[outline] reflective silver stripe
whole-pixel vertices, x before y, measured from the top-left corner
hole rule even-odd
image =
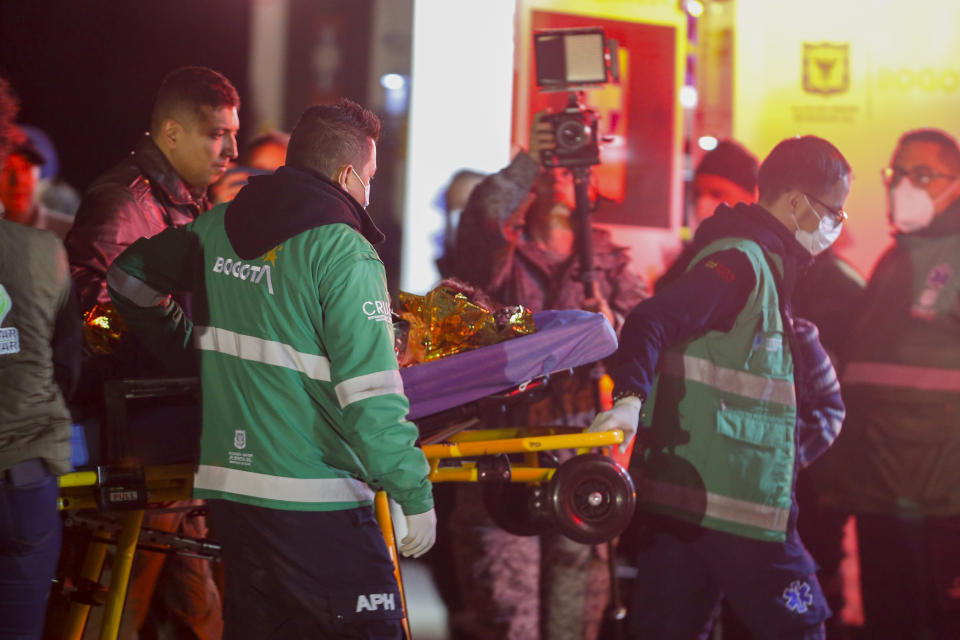
[[[667,352],[663,357],[661,369],[664,374],[680,377],[707,385],[723,391],[766,402],[773,402],[789,406],[795,406],[796,400],[794,384],[787,380],[775,380],[757,374],[721,367],[705,359],[694,356]]]
[[[369,486],[358,480],[350,478],[304,479],[276,476],[235,469],[206,465],[200,465],[195,476],[194,488],[225,492],[259,498],[288,502],[315,503],[348,502],[369,501],[373,499],[374,493]]]
[[[790,510],[772,506],[759,504],[673,484],[654,480],[644,480],[641,499],[646,502],[664,506],[681,508],[696,514],[703,513],[705,500],[705,516],[736,523],[778,532],[785,532]]]
[[[215,327],[196,326],[195,331],[195,343],[199,349],[213,351],[243,359],[295,370],[315,380],[330,381],[330,363],[328,359],[319,355],[303,353],[286,344],[276,341],[268,340]]]
[[[342,409],[350,404],[367,398],[389,394],[403,394],[403,382],[398,370],[388,370],[369,374],[346,380],[335,386],[335,390]]]
[[[843,384],[866,384],[882,386],[887,386],[934,391],[960,391],[960,370],[943,369],[906,365],[869,362],[852,362],[846,368],[843,375]]]
[[[167,299],[167,295],[147,285],[144,281],[129,274],[115,265],[108,269],[106,281],[109,287],[140,307],[151,307],[159,305]]]

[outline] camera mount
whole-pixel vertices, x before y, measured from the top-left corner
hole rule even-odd
[[[549,122],[553,127],[555,147],[541,151],[541,164],[547,168],[564,168],[574,176],[575,204],[574,219],[575,248],[579,262],[578,279],[584,284],[585,297],[597,298],[596,275],[593,265],[592,227],[590,221],[592,206],[589,194],[592,166],[600,163],[599,146],[599,118],[596,112],[585,105],[582,100],[583,89],[619,81],[617,46],[615,41],[606,38],[604,29],[599,27],[543,30],[534,34],[537,84],[541,91],[569,91],[568,103],[561,111],[541,117],[541,122]]]

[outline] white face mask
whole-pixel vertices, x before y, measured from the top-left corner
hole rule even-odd
[[[364,199],[362,204],[365,210],[369,206],[370,194],[370,183],[364,183],[362,179],[352,166],[351,170],[360,182],[364,189]]]
[[[834,223],[830,216],[820,216],[804,195],[805,200],[819,221],[818,227],[812,232],[806,231],[800,228],[794,215],[794,220],[796,227],[795,236],[798,242],[809,252],[815,256],[829,248],[838,238],[842,229],[842,223]]]
[[[890,192],[891,216],[894,227],[905,234],[928,226],[935,216],[935,202],[924,189],[914,186],[910,180],[904,177],[899,182]]]

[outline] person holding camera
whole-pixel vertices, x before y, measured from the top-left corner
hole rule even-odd
[[[548,168],[543,165],[542,153],[556,148],[553,125],[543,121],[546,111],[535,114],[531,127],[529,151],[518,153],[507,167],[483,180],[474,190],[463,212],[457,234],[456,248],[459,258],[455,276],[484,287],[485,291],[506,304],[522,304],[533,310],[578,308],[602,313],[618,330],[627,312],[648,294],[646,284],[631,270],[626,247],[614,245],[607,231],[593,228],[592,236],[597,293],[588,298],[579,274],[580,265],[575,253],[575,234],[573,215],[576,208],[573,180],[569,171],[561,168]]]
[[[543,121],[543,111],[532,119],[529,150],[517,154],[508,167],[482,180],[473,191],[461,216],[457,237],[454,275],[477,285],[504,304],[521,304],[536,312],[547,309],[582,309],[602,313],[619,330],[628,311],[648,295],[645,283],[631,270],[626,248],[615,245],[606,231],[592,230],[596,295],[588,297],[581,275],[572,215],[575,210],[573,183],[568,170],[545,168],[541,152],[556,147],[552,124]],[[452,615],[457,637],[535,640],[539,638],[597,638],[610,586],[600,548],[577,544],[554,532],[537,537],[518,537],[499,529],[485,512],[478,485],[459,485],[450,526],[464,608]],[[558,393],[530,407],[513,409],[504,417],[504,425],[547,424],[587,427],[597,410],[597,370],[556,381]]]

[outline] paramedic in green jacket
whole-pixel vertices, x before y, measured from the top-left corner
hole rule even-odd
[[[842,154],[826,140],[807,136],[784,140],[776,146],[758,170],[759,203],[724,206],[699,226],[686,272],[631,312],[624,326],[614,375],[614,407],[596,418],[591,430],[621,428],[631,434],[644,424],[631,465],[639,468],[638,505],[646,532],[640,542],[637,562],[639,573],[630,614],[632,635],[644,639],[704,637],[722,595],[757,638],[823,639],[823,622],[830,613],[815,575],[816,567],[797,535],[794,490],[797,468],[824,450],[812,451],[803,429],[834,423],[834,435],[843,417],[843,406],[830,359],[813,362],[798,318],[796,325],[788,304],[799,273],[815,255],[830,246],[841,230],[851,171]]]
[[[405,419],[408,407],[397,365],[384,269],[372,245],[384,239],[366,212],[381,121],[369,111],[345,99],[338,104],[309,107],[291,135],[286,164],[272,174],[253,178],[231,203],[219,206],[188,224],[136,242],[117,259],[107,276],[112,298],[140,338],[171,366],[185,371],[198,359],[202,384],[203,418],[200,461],[194,484],[195,496],[209,500],[215,530],[222,544],[226,579],[225,638],[401,638],[402,605],[390,557],[371,510],[374,489],[384,488],[403,510],[409,534],[400,541],[400,553],[417,558],[433,545],[436,523],[427,460],[415,444],[417,428]],[[193,319],[188,321],[169,295],[176,290],[193,293]]]
[[[875,266],[858,314],[851,322],[845,347],[842,380],[849,409],[848,428],[824,462],[822,499],[855,515],[866,634],[871,639],[904,638],[960,638],[960,147],[954,137],[936,128],[908,131],[900,139],[883,176],[888,193],[890,221],[894,230],[893,242]]]

